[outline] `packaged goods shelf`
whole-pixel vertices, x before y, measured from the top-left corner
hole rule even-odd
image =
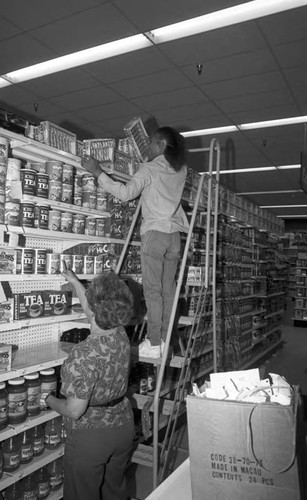
[[[47,238],[51,240],[85,241],[90,242],[109,243],[113,243],[124,244],[125,240],[99,236],[94,236],[83,234],[72,233],[68,232],[56,231],[40,229],[36,229],[23,226],[8,226],[8,232],[22,234],[28,237],[39,238]],[[132,245],[140,246],[140,242],[131,242]]]
[[[24,423],[13,426],[11,425],[5,429],[0,432],[0,442],[1,442],[11,437],[19,434],[25,431],[59,416],[57,412],[52,410],[48,410],[42,412],[38,415],[34,417],[29,417]]]
[[[41,281],[45,281],[66,282],[66,281],[62,274],[0,274],[0,281]],[[95,274],[78,274],[77,277],[81,280],[90,280],[94,278]]]
[[[0,481],[0,489],[1,491],[5,489],[18,481],[39,469],[59,458],[64,455],[64,446],[62,445],[55,450],[46,450],[40,457],[35,457],[30,463],[25,465],[21,465],[15,472],[9,474],[4,472],[2,477]]]
[[[280,339],[261,352],[256,355],[250,360],[242,365],[239,369],[244,370],[254,365],[260,360],[265,357],[266,357],[272,353],[278,348],[282,346],[283,341]]]
[[[45,369],[61,365],[67,357],[74,344],[54,342],[52,343],[39,345],[28,348],[18,349],[13,357],[11,371],[0,372],[0,382],[5,381],[31,373]]]
[[[54,209],[62,210],[66,212],[71,212],[75,214],[78,213],[86,216],[104,218],[111,216],[109,212],[103,212],[99,210],[86,208],[79,206],[49,199],[50,198],[45,198],[28,195],[23,195],[20,201],[21,203],[25,202],[29,202],[42,205],[47,205]]]
[[[279,310],[266,315],[265,314],[265,319],[272,317],[276,315],[284,313],[284,309],[279,309]]]
[[[73,313],[59,316],[43,316],[39,318],[35,319],[30,319],[18,320],[11,322],[4,323],[0,323],[0,327],[2,332],[6,331],[17,330],[31,326],[44,325],[47,321],[50,325],[50,323],[56,323],[69,321],[80,320],[84,319],[86,316],[82,311],[77,313]]]

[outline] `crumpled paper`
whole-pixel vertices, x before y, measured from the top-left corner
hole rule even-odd
[[[198,388],[197,384],[193,383],[193,394],[199,397],[212,399],[242,401],[257,403],[265,403],[269,402],[276,403],[286,406],[291,405],[291,399],[292,389],[290,385],[283,376],[269,372],[267,379],[260,379],[259,369],[245,370],[214,373],[210,374],[210,381]]]

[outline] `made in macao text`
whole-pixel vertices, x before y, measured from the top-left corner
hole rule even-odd
[[[247,481],[250,483],[260,483],[269,486],[274,486],[274,482],[273,478],[264,476],[262,466],[262,460],[252,460],[247,457],[238,458],[234,456],[228,456],[224,454],[215,453],[211,453],[210,456],[212,472],[212,477],[215,479],[220,479],[230,481],[239,481],[237,482]]]

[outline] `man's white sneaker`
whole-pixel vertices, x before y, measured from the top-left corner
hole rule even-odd
[[[150,339],[146,339],[138,345],[138,353],[140,357],[145,357],[152,358],[156,359],[161,357],[161,346],[159,345],[155,346],[151,345]]]

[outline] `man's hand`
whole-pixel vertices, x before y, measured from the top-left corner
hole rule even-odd
[[[81,159],[81,166],[86,170],[98,178],[102,171],[99,164],[98,160],[93,158],[89,156],[83,156]]]

